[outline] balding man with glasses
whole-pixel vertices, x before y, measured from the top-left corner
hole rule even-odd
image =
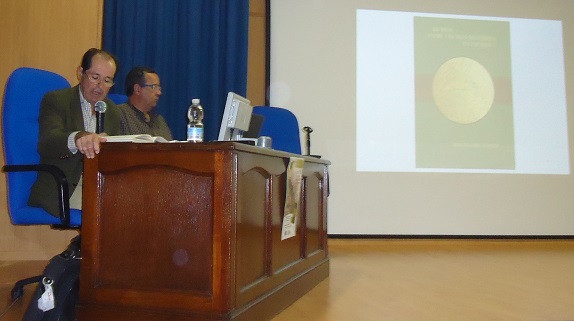
[[[100,150],[100,143],[105,141],[105,135],[121,135],[121,113],[115,104],[106,97],[113,84],[117,66],[116,58],[111,54],[101,49],[91,48],[83,55],[81,63],[77,68],[77,76],[80,83],[73,87],[47,93],[41,102],[39,120],[39,139],[38,148],[41,163],[55,165],[63,171],[67,178],[71,195],[69,207],[81,209],[81,178],[83,170],[83,157],[93,158]],[[43,208],[53,215],[58,217],[58,196],[55,179],[49,174],[44,172],[39,172],[37,179],[32,188],[29,205]],[[107,106],[104,116],[104,133],[96,134],[96,121],[95,104],[99,101],[104,101]]]

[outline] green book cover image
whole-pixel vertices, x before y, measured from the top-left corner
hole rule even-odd
[[[416,167],[424,168],[515,169],[515,159],[511,67],[510,26],[508,21],[495,21],[441,18],[414,17],[415,44],[415,119],[416,141]]]

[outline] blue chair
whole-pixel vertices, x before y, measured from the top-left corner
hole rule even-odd
[[[253,109],[253,113],[265,117],[259,134],[261,136],[268,136],[272,138],[272,149],[284,151],[297,154],[301,154],[300,130],[297,118],[292,112],[284,108],[267,106],[255,106]]]
[[[65,88],[70,86],[69,82],[62,76],[48,71],[25,67],[16,69],[9,77],[5,89],[2,120],[5,164],[1,169],[7,173],[7,190],[9,214],[14,225],[50,225],[57,229],[78,229],[81,224],[81,210],[69,209],[69,197],[68,184],[65,176],[61,170],[53,165],[39,164],[40,158],[37,150],[39,130],[38,120],[40,103],[45,93],[53,90]],[[27,205],[31,187],[36,179],[38,171],[45,171],[51,173],[58,183],[59,193],[60,213],[58,217],[51,215],[43,209]],[[14,299],[22,295],[22,286],[37,281],[35,277],[17,282],[12,293]]]
[[[128,97],[126,95],[122,94],[114,94],[110,93],[109,95],[108,93],[108,98],[111,100],[116,104],[122,104],[127,102],[128,101]]]

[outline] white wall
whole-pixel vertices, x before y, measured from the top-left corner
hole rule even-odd
[[[574,235],[574,181],[570,165],[566,165],[566,171],[559,174],[520,174],[511,170],[504,173],[477,171],[430,172],[426,170],[418,171],[357,171],[357,64],[356,9],[364,9],[514,18],[526,18],[561,21],[563,28],[566,104],[574,95],[571,84],[574,79],[572,63],[574,56],[574,1],[510,0],[463,1],[457,0],[403,0],[399,1],[379,0],[271,0],[271,104],[291,109],[298,117],[301,126],[313,127],[311,152],[322,156],[332,162],[330,169],[331,189],[328,226],[330,234],[421,235]],[[568,163],[573,138],[570,130],[562,135],[562,144],[556,150],[570,149],[562,153]],[[573,128],[573,118],[569,114],[562,123],[549,124],[552,129],[558,126]],[[392,138],[398,146],[405,146],[411,143],[405,135]],[[531,45],[533,50],[540,47],[540,42],[533,38]],[[388,30],[390,36],[402,30]],[[571,115],[574,107],[568,106]],[[550,144],[547,140],[541,146]]]

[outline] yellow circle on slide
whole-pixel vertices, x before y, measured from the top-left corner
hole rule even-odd
[[[486,68],[476,61],[470,58],[464,57],[457,57],[447,61],[441,65],[435,74],[432,86],[433,98],[439,110],[445,117],[454,122],[461,124],[468,124],[476,122],[483,118],[491,109],[494,98],[494,84],[492,78]]]

